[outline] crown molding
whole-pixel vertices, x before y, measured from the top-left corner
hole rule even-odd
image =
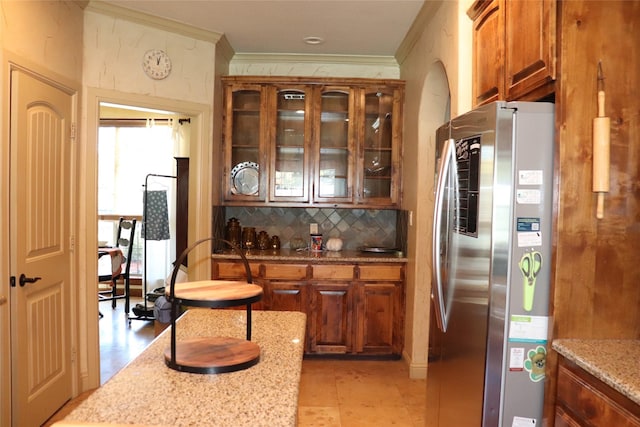
[[[233,57],[232,62],[236,64],[249,63],[249,64],[270,63],[315,63],[330,64],[353,65],[360,65],[394,67],[398,67],[398,63],[394,57],[390,56],[348,55],[327,55],[305,54],[281,54],[247,53],[236,53]]]
[[[222,35],[219,41],[216,45],[216,50],[221,52],[227,63],[230,62],[234,58],[235,52],[225,35]]]
[[[441,6],[445,0],[434,0],[432,1],[425,1],[417,16],[395,54],[395,58],[398,64],[402,64],[421,36],[425,28]]]
[[[121,19],[178,34],[195,39],[210,42],[216,44],[221,38],[223,34],[206,30],[171,20],[157,17],[141,12],[118,6],[98,0],[91,0],[85,9],[86,11],[90,11]]]

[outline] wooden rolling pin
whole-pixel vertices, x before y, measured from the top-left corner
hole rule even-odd
[[[593,180],[592,191],[597,193],[597,202],[596,217],[601,220],[604,216],[604,193],[609,192],[610,164],[610,118],[605,116],[605,95],[601,63],[599,61],[598,66],[598,93],[597,97],[598,113],[598,117],[593,119]]]

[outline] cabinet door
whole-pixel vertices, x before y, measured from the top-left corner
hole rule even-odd
[[[401,299],[399,295],[400,286],[393,283],[363,283],[358,286],[358,294],[357,323],[355,343],[355,351],[368,354],[395,354],[400,355],[402,348],[401,334],[399,330],[402,326]]]
[[[260,85],[238,84],[230,84],[225,87],[224,147],[225,145],[224,194],[225,200],[232,201],[264,201],[266,192],[266,109],[266,90]]]
[[[271,119],[272,139],[271,162],[270,200],[275,202],[279,201],[288,202],[309,202],[309,148],[311,141],[311,105],[312,89],[307,86],[275,86],[272,102],[276,106],[272,109],[275,113]]]
[[[491,1],[478,1],[473,5],[482,10],[477,16],[472,16],[473,21],[473,97],[475,106],[491,102],[504,98],[504,27],[502,9],[504,0],[493,0]],[[514,3],[528,3],[526,0]]]
[[[215,260],[212,263],[212,279],[215,280],[219,279],[234,280],[246,280],[246,271],[244,263],[242,261],[224,260],[219,261]],[[250,262],[250,269],[253,279],[259,278],[260,273],[260,263]]]
[[[557,377],[556,414],[560,413],[559,425],[566,421],[565,425],[572,425],[568,416],[561,416],[570,412],[572,418],[578,425],[595,426],[640,427],[640,406],[573,363],[561,357]]]
[[[316,90],[314,113],[314,125],[317,130],[315,135],[314,202],[325,203],[351,203],[353,194],[354,165],[354,99],[353,90],[347,87],[334,87],[324,86]]]
[[[505,38],[506,100],[527,99],[536,100],[553,91],[553,87],[548,87],[545,91],[545,84],[555,81],[556,0],[530,0],[526,1],[508,1],[504,2]],[[524,97],[531,92],[528,98]]]
[[[400,170],[399,166],[402,128],[401,117],[402,91],[398,88],[388,87],[373,87],[362,90],[360,98],[360,106],[361,122],[359,142],[358,174],[359,178],[358,193],[358,203],[373,206],[390,206],[398,203]]]
[[[314,353],[323,353],[344,354],[352,351],[352,325],[353,311],[352,284],[346,283],[312,283],[310,287],[311,294],[311,303],[309,324],[310,351]]]
[[[274,281],[270,281],[266,283],[267,303],[269,310],[284,311],[297,311],[307,313],[306,284],[298,282]]]
[[[554,427],[579,427],[582,425],[577,421],[575,420],[560,407],[556,407],[554,423]]]

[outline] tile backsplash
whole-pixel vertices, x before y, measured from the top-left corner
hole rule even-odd
[[[282,248],[289,248],[291,240],[296,237],[302,237],[306,242],[309,238],[309,224],[314,223],[318,224],[318,229],[325,241],[331,237],[339,237],[344,241],[343,250],[356,250],[360,247],[369,246],[396,247],[406,252],[406,212],[395,210],[350,209],[318,208],[249,207],[214,207],[214,216],[213,227],[218,235],[224,235],[225,225],[229,218],[238,218],[241,227],[254,226],[258,232],[264,229],[270,236],[279,235]]]

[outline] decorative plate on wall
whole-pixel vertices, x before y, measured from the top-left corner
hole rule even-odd
[[[232,193],[242,195],[254,195],[258,193],[259,187],[259,164],[252,162],[242,162],[233,167],[231,171]]]

